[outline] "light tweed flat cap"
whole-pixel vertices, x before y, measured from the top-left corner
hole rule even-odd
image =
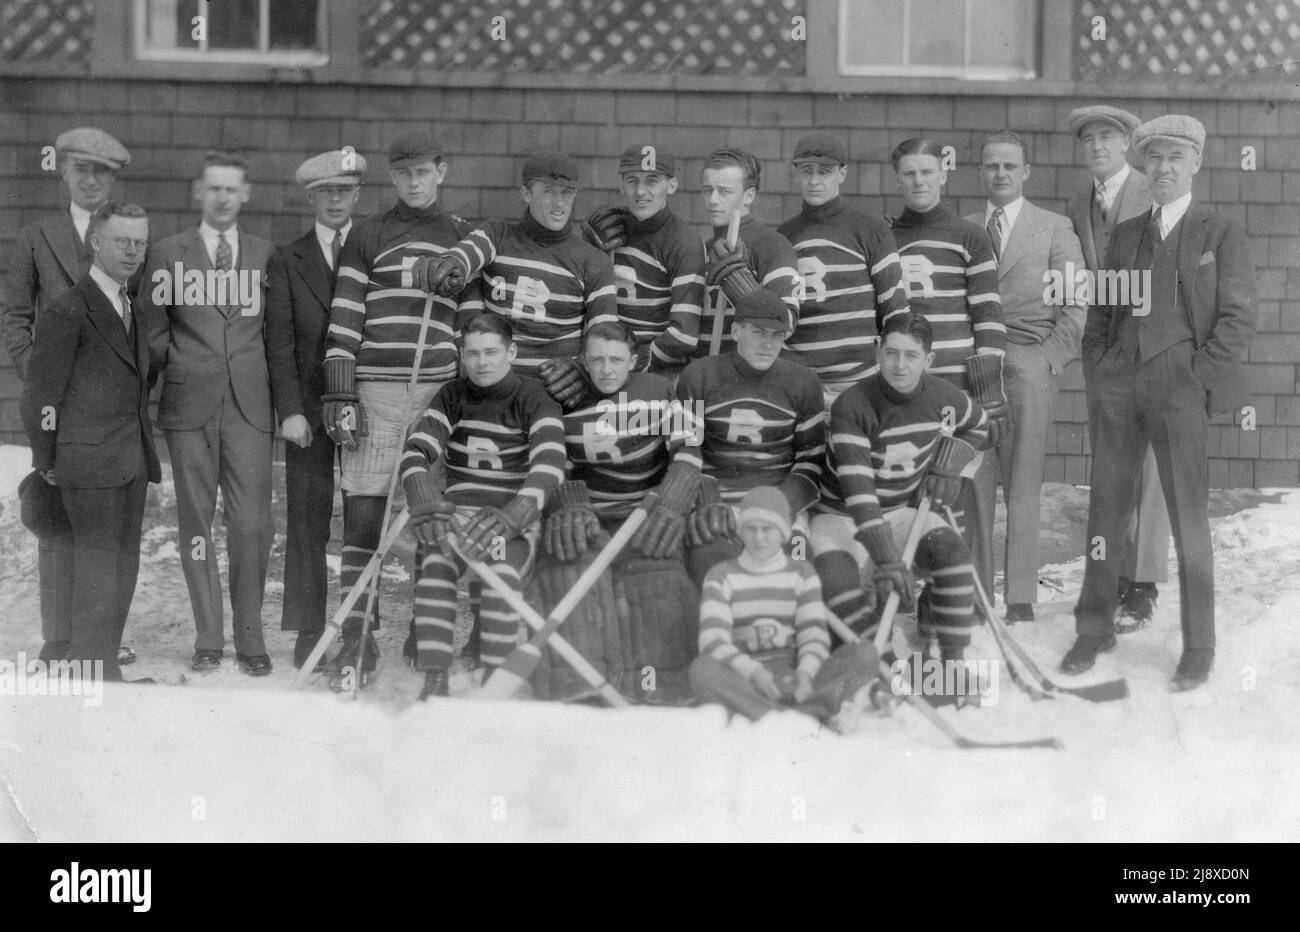
[[[1192,146],[1198,155],[1202,153],[1206,134],[1202,123],[1191,115],[1175,114],[1167,114],[1149,121],[1139,126],[1134,133],[1133,144],[1140,152],[1147,145],[1155,141],[1168,141]]]
[[[91,127],[80,127],[63,132],[56,139],[55,147],[57,152],[64,157],[83,159],[105,165],[116,171],[122,168],[130,162],[130,153],[118,140],[104,131]]]
[[[296,183],[308,190],[324,185],[335,185],[359,182],[365,171],[367,163],[364,157],[357,152],[336,150],[319,154],[304,161],[297,169],[295,175]]]

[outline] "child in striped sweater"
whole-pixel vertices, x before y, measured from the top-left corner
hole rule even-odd
[[[736,526],[745,549],[739,557],[716,564],[705,577],[700,608],[699,655],[689,668],[690,681],[698,701],[719,703],[753,721],[784,704],[824,720],[834,715],[844,701],[875,678],[879,660],[870,642],[844,646],[830,656],[828,627],[819,578],[811,563],[785,555],[783,548],[791,533],[791,518],[785,497],[771,486],[752,489],[742,500]]]

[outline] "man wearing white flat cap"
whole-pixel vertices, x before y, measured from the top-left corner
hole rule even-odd
[[[1206,440],[1209,416],[1239,410],[1251,400],[1242,361],[1256,329],[1256,282],[1247,240],[1240,224],[1194,201],[1191,183],[1201,164],[1206,131],[1194,117],[1168,114],[1149,121],[1136,129],[1133,143],[1143,157],[1154,200],[1151,211],[1120,224],[1114,231],[1103,267],[1150,273],[1144,301],[1093,304],[1083,336],[1083,354],[1096,430],[1087,538],[1088,555],[1081,597],[1075,609],[1077,640],[1061,662],[1064,673],[1079,673],[1091,668],[1098,653],[1113,650],[1118,566],[1113,553],[1135,504],[1134,478],[1148,442],[1154,451],[1173,529],[1178,565],[1183,650],[1171,684],[1174,691],[1193,689],[1207,681],[1215,656],[1213,553],[1209,526]]]

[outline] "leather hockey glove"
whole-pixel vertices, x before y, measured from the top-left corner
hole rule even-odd
[[[977,453],[969,443],[944,434],[939,439],[920,488],[931,500],[932,507],[938,509],[956,504],[962,488],[963,472],[976,457]]]
[[[723,501],[719,487],[715,479],[701,475],[695,509],[689,515],[687,521],[687,537],[689,545],[696,547],[711,543],[717,540],[726,540],[736,538],[736,526],[735,515],[730,506]]]
[[[365,413],[355,387],[355,363],[353,359],[334,358],[325,360],[326,391],[321,395],[323,404],[322,419],[328,436],[337,444],[354,451],[358,446],[358,437],[368,436]]]
[[[533,498],[516,494],[503,508],[487,506],[481,508],[465,529],[461,537],[462,548],[466,556],[476,560],[485,560],[492,556],[497,547],[512,539],[538,517],[538,510]]]
[[[568,480],[561,483],[551,498],[549,505],[550,514],[545,519],[543,537],[543,543],[548,554],[564,562],[575,561],[588,550],[593,540],[601,531],[599,521],[591,506],[588,489],[582,480]]]
[[[744,244],[738,240],[734,250],[728,249],[724,240],[716,240],[713,245],[713,253],[706,268],[705,281],[709,287],[719,287],[733,307],[743,295],[759,289],[760,284],[755,275],[748,266]]]
[[[651,559],[666,559],[677,550],[685,530],[685,517],[697,498],[700,482],[700,474],[696,468],[687,464],[674,462],[669,467],[657,490],[659,498],[650,509],[647,518],[630,540],[630,546]]]
[[[456,296],[465,288],[468,276],[467,270],[462,261],[451,255],[445,254],[441,256],[426,256],[418,258],[411,267],[411,271],[414,288],[448,298]]]
[[[627,229],[628,213],[625,209],[603,204],[592,212],[582,226],[581,230],[584,239],[597,248],[607,252],[626,245],[628,241],[628,233]]]
[[[972,396],[988,415],[989,447],[996,447],[1011,439],[1013,430],[1012,413],[1003,388],[1003,356],[994,354],[977,354],[966,358],[965,363]]]
[[[576,359],[562,357],[544,360],[538,367],[538,374],[547,393],[567,411],[575,409],[591,389],[591,383],[587,372]]]
[[[416,539],[422,545],[435,547],[446,557],[454,556],[449,536],[455,531],[454,517],[456,509],[452,503],[445,501],[437,489],[433,475],[425,469],[410,474],[402,480],[408,507],[409,524]]]
[[[876,590],[878,603],[883,606],[891,592],[897,592],[900,598],[900,611],[909,611],[914,605],[915,580],[911,568],[903,563],[891,530],[886,523],[881,522],[856,532],[855,536],[865,547],[872,562],[872,583]]]

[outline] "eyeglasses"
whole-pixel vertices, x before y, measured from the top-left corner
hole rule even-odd
[[[145,251],[148,246],[148,240],[135,240],[125,237],[111,237],[110,240],[117,249],[125,252],[129,247],[134,247],[136,251]]]

